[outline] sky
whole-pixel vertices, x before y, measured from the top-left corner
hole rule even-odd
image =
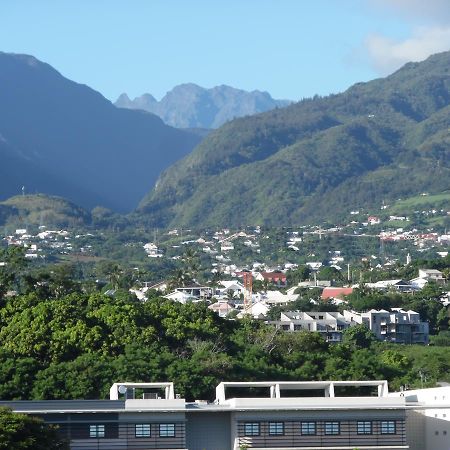
[[[192,82],[208,88],[223,84],[243,89],[268,91],[274,98],[297,100],[301,98],[340,92],[356,82],[365,81],[389,74],[409,61],[419,61],[434,53],[450,50],[450,0],[56,0],[0,0],[0,51],[30,54],[52,65],[67,78],[88,85],[113,101],[124,91],[132,98],[148,92],[158,99],[178,84]]]

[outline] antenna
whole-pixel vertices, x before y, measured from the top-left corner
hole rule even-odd
[[[25,186],[22,186],[21,190],[22,192],[22,196],[25,196]]]

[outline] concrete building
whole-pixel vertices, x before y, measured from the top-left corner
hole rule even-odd
[[[289,311],[285,312],[281,312],[279,321],[271,321],[269,323],[285,331],[304,331],[319,332],[327,342],[340,342],[342,339],[342,335],[343,331],[353,325],[356,325],[356,322],[347,321],[343,314],[336,312],[310,312]]]
[[[265,381],[261,382],[222,382],[216,388],[216,400],[188,402],[178,396],[172,383],[113,383],[108,400],[8,401],[0,401],[0,406],[7,406],[18,412],[41,417],[48,423],[58,425],[61,433],[69,440],[73,450],[145,450],[149,449],[228,450],[254,449],[301,450],[374,450],[378,449],[450,450],[450,386],[389,393],[387,381],[334,381],[300,382]]]
[[[344,310],[342,314],[338,312],[311,312],[289,311],[280,313],[280,319],[268,323],[286,331],[304,331],[319,332],[327,342],[340,342],[344,331],[350,327],[359,324],[364,324],[374,333],[379,340],[384,341],[407,344],[429,344],[429,327],[427,322],[421,322],[419,313],[412,311],[405,311],[400,308],[392,308],[391,312],[384,310],[371,310],[365,313]]]
[[[392,308],[391,312],[384,310],[371,310],[365,313],[359,313],[351,311],[343,311],[343,315],[347,321],[365,324],[376,335],[379,340],[398,343],[409,344],[428,344],[429,340],[429,327],[427,322],[421,322],[419,313],[412,311],[405,311],[400,308]]]
[[[73,450],[181,449],[198,450],[285,449],[371,450],[380,449],[389,450],[414,448],[427,449],[427,435],[421,436],[423,447],[412,447],[409,434],[418,440],[417,429],[408,430],[409,409],[422,405],[411,396],[389,395],[387,381],[339,381],[295,382],[265,381],[261,382],[221,382],[216,389],[216,399],[212,402],[202,401],[188,402],[176,395],[173,383],[114,383],[110,391],[110,400],[36,401],[20,401],[0,402],[0,406],[10,406],[14,411],[42,417],[46,422],[58,425],[62,434],[69,439]],[[411,419],[412,428],[416,422],[423,423],[426,416],[420,414]],[[449,447],[438,447],[443,450]]]

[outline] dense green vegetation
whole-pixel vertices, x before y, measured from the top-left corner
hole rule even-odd
[[[111,384],[117,380],[142,381],[173,380],[178,393],[189,399],[212,397],[215,385],[222,380],[269,380],[372,379],[388,379],[394,389],[406,384],[410,386],[432,385],[437,381],[449,381],[450,347],[442,346],[415,352],[406,347],[378,343],[365,327],[355,327],[348,331],[342,344],[330,345],[318,334],[309,332],[285,333],[261,322],[247,319],[239,321],[220,319],[202,303],[184,305],[157,297],[156,292],[145,302],[141,302],[120,286],[127,286],[126,273],[104,263],[103,272],[109,274],[109,282],[117,290],[113,298],[102,294],[98,285],[78,277],[70,265],[51,266],[35,271],[27,267],[21,248],[11,247],[1,251],[0,259],[8,264],[0,267],[0,399],[53,399],[106,397]],[[436,319],[432,329],[440,331],[448,326],[448,317],[441,313],[442,307],[434,306],[431,294],[424,292],[424,299],[414,298],[410,301]],[[357,302],[366,301],[360,308],[387,301],[384,296],[366,295],[362,301],[360,293],[351,298],[352,306],[358,307]],[[184,266],[188,275],[196,270],[197,260],[195,253],[188,251],[184,257]],[[395,298],[390,294],[386,297],[394,304]]]
[[[0,449],[11,450],[69,450],[69,444],[61,440],[56,428],[50,425],[45,424],[43,420],[38,418],[22,414],[15,413],[6,408],[0,408]]]
[[[284,225],[328,219],[336,221],[351,209],[361,206],[379,207],[384,199],[389,201],[425,192],[436,193],[449,189],[450,167],[448,127],[450,111],[449,53],[443,53],[416,64],[408,64],[389,77],[355,85],[342,94],[305,100],[285,108],[230,122],[208,136],[192,153],[165,172],[152,192],[142,201],[138,212],[146,214],[150,223],[168,225],[231,225],[253,224]]]

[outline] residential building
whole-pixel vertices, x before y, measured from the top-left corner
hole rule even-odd
[[[365,324],[377,337],[379,340],[405,344],[428,344],[429,340],[429,326],[427,322],[421,322],[419,313],[412,311],[405,311],[400,308],[392,308],[391,312],[384,310],[373,310],[363,313],[359,313],[352,311],[343,311],[344,318],[348,321]]]
[[[438,270],[432,269],[419,269],[419,277],[428,281],[432,281],[437,283],[444,284],[446,280],[445,279],[442,272]]]
[[[255,277],[256,280],[262,281],[266,281],[277,286],[278,287],[286,287],[287,285],[287,279],[286,274],[285,274],[281,272],[259,272]]]
[[[373,283],[366,283],[365,286],[370,289],[381,290],[383,291],[394,290],[401,292],[413,292],[416,288],[412,284],[412,283],[406,280],[398,279],[391,280],[383,280]]]
[[[281,312],[279,321],[270,321],[269,323],[285,331],[308,331],[320,333],[327,342],[341,342],[343,331],[356,323],[347,321],[343,315],[338,312],[310,312],[290,311],[286,312]]]
[[[304,331],[319,332],[327,342],[340,342],[344,331],[350,327],[359,324],[364,324],[374,333],[379,340],[405,344],[429,344],[429,327],[427,322],[421,322],[419,313],[412,311],[405,311],[400,308],[392,308],[391,312],[383,310],[373,310],[363,313],[345,310],[341,313],[337,312],[312,312],[290,311],[280,313],[280,320],[268,322],[283,331]]]
[[[208,309],[212,310],[214,312],[220,316],[218,317],[226,318],[230,313],[236,309],[234,305],[228,301],[224,299],[222,299],[208,306]]]
[[[450,387],[389,393],[387,381],[332,381],[300,382],[295,381],[223,382],[216,387],[216,397],[213,402],[203,401],[188,402],[176,395],[173,383],[113,383],[108,400],[1,401],[0,406],[8,406],[15,411],[41,417],[48,423],[58,425],[61,434],[69,440],[72,450],[124,450],[171,449],[202,450],[279,449],[374,450],[378,449],[445,450],[449,449],[450,421]]]

